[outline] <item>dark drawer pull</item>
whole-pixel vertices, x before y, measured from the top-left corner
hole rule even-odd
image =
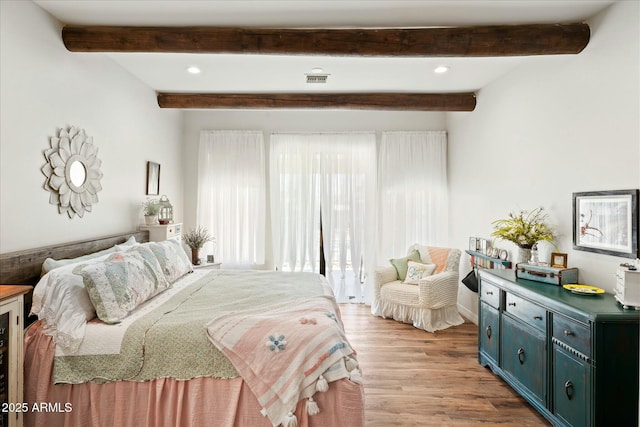
[[[486,334],[489,339],[490,339],[492,335],[492,331],[491,326],[487,326],[486,329]]]
[[[563,333],[565,336],[570,336],[575,335],[572,331],[566,330],[564,330]]]
[[[544,318],[541,316],[534,316],[533,319],[536,320],[541,320]]]
[[[523,365],[525,361],[525,352],[523,348],[519,348],[517,352],[518,359],[520,364]]]
[[[508,303],[508,306],[512,306],[515,307],[516,305],[516,303],[514,302],[510,302],[512,303]]]
[[[565,393],[568,399],[570,400],[573,398],[574,394],[574,389],[573,385],[571,381],[567,381],[565,384]]]
[[[486,295],[493,295],[493,292],[491,291],[486,291],[486,293],[485,291]]]

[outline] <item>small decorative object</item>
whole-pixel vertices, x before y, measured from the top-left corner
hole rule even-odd
[[[146,195],[159,195],[160,170],[160,164],[158,163],[148,161],[147,164],[147,186]]]
[[[82,218],[84,213],[92,210],[92,205],[98,202],[97,193],[102,190],[100,180],[104,174],[100,171],[101,160],[97,158],[98,149],[94,146],[92,138],[87,136],[84,129],[72,127],[68,130],[60,129],[57,137],[50,137],[50,143],[51,147],[43,152],[47,163],[40,169],[46,177],[44,188],[51,192],[49,200],[50,204],[57,205],[61,214],[67,213],[70,219],[77,215]]]
[[[573,249],[630,258],[634,259],[640,256],[639,244],[640,236],[640,227],[638,223],[639,197],[639,189],[626,190],[573,193]]]
[[[478,240],[479,242],[479,251],[485,255],[488,247],[488,243],[486,239],[482,239],[482,238]]]
[[[215,242],[215,238],[211,236],[206,228],[202,226],[198,226],[197,228],[189,230],[183,237],[183,240],[186,245],[191,248],[192,254],[192,264],[196,265],[200,264],[199,252],[206,242]]]
[[[166,195],[163,195],[158,202],[159,211],[158,216],[158,220],[160,224],[165,225],[173,222],[173,207]]]
[[[519,214],[509,213],[509,218],[493,221],[494,229],[491,235],[495,237],[515,243],[519,248],[519,253],[516,262],[521,263],[525,263],[529,261],[531,257],[531,247],[538,242],[543,241],[554,242],[554,233],[546,223],[548,215],[544,212],[544,208],[540,207],[529,212],[520,210]]]
[[[147,201],[143,203],[143,213],[145,217],[145,225],[153,225],[157,223],[159,210],[160,210],[157,200],[153,199],[147,198]]]
[[[555,268],[567,268],[567,259],[568,255],[565,253],[552,253],[551,256],[551,266]]]
[[[529,264],[534,265],[539,265],[539,261],[537,243],[532,246],[532,247],[530,251],[530,255]]]
[[[508,258],[508,251],[505,249],[501,249],[499,253],[499,259],[503,261],[506,261]]]
[[[492,248],[491,257],[494,258],[498,258],[500,253],[500,249],[495,247]]]
[[[469,240],[469,250],[472,251],[476,251],[477,248],[476,237],[470,237]]]

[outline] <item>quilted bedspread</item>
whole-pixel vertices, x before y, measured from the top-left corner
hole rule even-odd
[[[204,326],[212,320],[229,313],[260,312],[274,306],[318,297],[322,300],[330,300],[331,290],[321,276],[309,273],[293,273],[247,270],[213,270],[180,291],[166,302],[130,325],[124,335],[119,354],[68,355],[54,357],[54,383],[70,383],[123,381],[145,381],[157,378],[189,379],[200,377],[230,378],[238,376],[238,371],[227,357],[210,342]],[[116,324],[113,328],[121,327]]]

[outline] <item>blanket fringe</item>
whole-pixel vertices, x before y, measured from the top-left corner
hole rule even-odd
[[[350,372],[357,368],[358,366],[358,364],[356,360],[350,357],[346,357],[345,360],[345,365],[346,369]]]
[[[314,401],[312,397],[309,397],[306,403],[306,406],[307,414],[311,416],[318,414],[320,410],[317,403]]]
[[[350,372],[350,374],[349,379],[354,382],[359,383],[357,384],[362,384],[362,375],[359,369],[355,369]]]
[[[324,392],[328,391],[329,388],[327,380],[325,379],[323,375],[320,375],[317,381],[316,386],[316,390],[319,392]]]
[[[297,427],[298,423],[297,418],[293,412],[289,412],[287,416],[283,421],[281,425],[283,426],[281,427]]]

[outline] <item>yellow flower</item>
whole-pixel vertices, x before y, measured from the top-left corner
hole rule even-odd
[[[530,212],[522,211],[517,215],[513,213],[509,213],[509,218],[493,221],[494,229],[491,236],[505,240],[510,241],[523,248],[530,248],[538,242],[543,241],[553,242],[555,238],[553,232],[546,222],[548,216],[544,211],[544,207],[534,209]]]

